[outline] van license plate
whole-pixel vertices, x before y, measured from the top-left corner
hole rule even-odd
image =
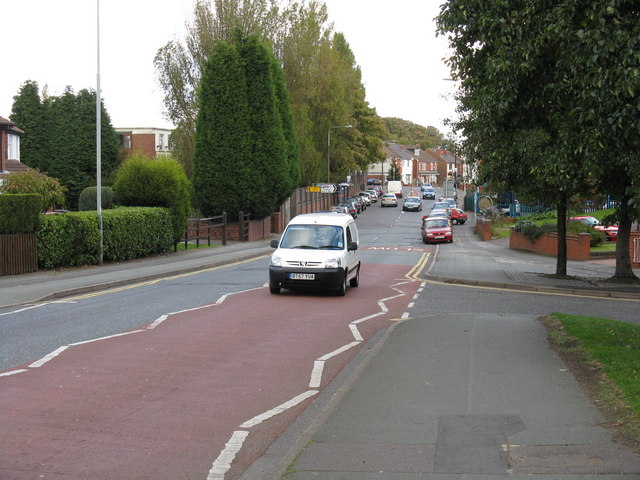
[[[289,278],[293,280],[314,280],[315,278],[315,274],[303,273],[289,273]]]

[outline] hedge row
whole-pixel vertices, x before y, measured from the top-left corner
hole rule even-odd
[[[103,261],[123,261],[166,252],[173,246],[172,218],[168,209],[164,208],[134,207],[124,207],[111,210],[103,210]],[[99,263],[99,221],[96,212],[72,212],[60,215],[42,215],[37,234],[38,261],[40,268],[54,268],[66,266],[78,266]]]
[[[42,196],[37,194],[0,194],[0,234],[34,233],[37,228],[41,210]]]

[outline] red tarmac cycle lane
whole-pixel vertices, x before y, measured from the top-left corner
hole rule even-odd
[[[266,288],[236,294],[206,308],[171,315],[155,329],[73,346],[40,367],[0,378],[0,479],[125,479],[184,480],[207,479],[213,464],[233,434],[243,423],[318,387],[310,387],[315,360],[354,342],[353,321],[373,316],[355,326],[364,341],[402,315],[420,284],[403,278],[410,267],[365,264],[362,270],[360,287],[348,289],[346,297],[296,293],[270,294]],[[243,428],[250,433],[224,479],[235,478],[269,446],[313,399],[313,395],[300,404],[258,424]],[[362,346],[363,342],[326,360],[319,389],[323,388]],[[386,312],[377,303],[383,299]]]

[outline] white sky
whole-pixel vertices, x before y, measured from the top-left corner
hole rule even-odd
[[[434,126],[444,133],[449,130],[442,122],[454,113],[453,101],[445,98],[453,92],[453,82],[445,80],[450,75],[442,60],[446,53],[446,41],[440,37],[436,39],[433,19],[438,13],[441,0],[325,0],[335,29],[344,33],[361,69],[369,103],[380,116],[399,117],[424,126]],[[96,0],[22,0],[11,3],[2,20],[3,66],[0,75],[0,116],[9,117],[14,97],[25,80],[37,80],[41,90],[47,84],[50,95],[60,95],[68,84],[77,92],[84,88],[95,89],[97,77],[96,18]],[[185,31],[184,23],[191,18],[193,0],[100,0],[100,61],[102,97],[114,127],[174,127],[163,116],[162,92],[156,79],[153,61],[156,51],[174,37],[182,38]]]

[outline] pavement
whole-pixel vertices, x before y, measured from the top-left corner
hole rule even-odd
[[[456,314],[417,317],[379,332],[360,352],[277,442],[241,476],[242,480],[279,479],[285,472],[288,480],[357,480],[375,478],[390,480],[508,479],[519,480],[535,475],[539,480],[640,480],[640,456],[613,442],[603,420],[558,356],[547,346],[545,328],[531,315]],[[470,233],[456,241],[458,252],[469,251],[464,264],[444,247],[421,275],[427,280],[523,290],[546,291],[595,296],[640,299],[640,287],[610,282],[616,262],[612,259],[569,263],[569,279],[553,279],[555,259],[509,250],[502,240],[483,242]],[[0,277],[0,308],[44,301],[206,268],[271,254],[270,239],[183,252],[129,262]]]

